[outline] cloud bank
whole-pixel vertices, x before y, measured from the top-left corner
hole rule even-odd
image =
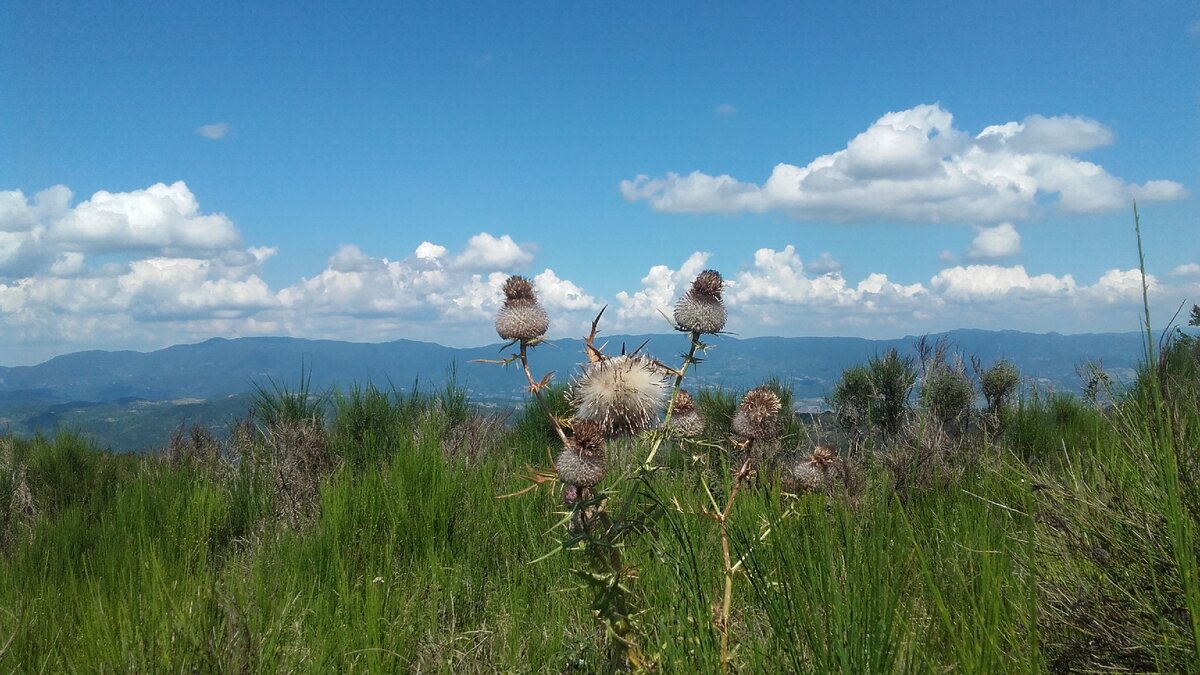
[[[657,264],[608,299],[538,262],[535,246],[514,240],[510,235],[480,232],[460,242],[424,241],[398,256],[384,256],[345,242],[330,253],[322,268],[282,284],[268,283],[265,271],[278,251],[272,246],[249,245],[230,217],[203,210],[185,182],[122,192],[101,191],[76,203],[69,189],[58,185],[29,197],[18,191],[0,192],[0,351],[5,365],[33,362],[63,352],[94,348],[153,348],[215,336],[282,335],[366,341],[421,339],[462,346],[496,341],[492,321],[502,299],[501,284],[512,272],[528,275],[551,316],[551,336],[580,336],[602,305],[611,305],[603,326],[605,331],[655,332],[668,331],[672,305],[699,272],[714,264],[714,253],[696,250],[676,263]],[[728,281],[729,329],[741,335],[845,335],[896,336],[967,326],[1061,331],[1110,330],[1126,316],[1134,329],[1141,296],[1141,277],[1136,269],[1112,269],[1091,280],[995,262],[1019,250],[1020,237],[1010,223],[978,229],[965,265],[951,262],[927,279],[895,280],[882,270],[849,277],[831,251],[804,251],[793,245],[758,249],[748,261],[717,261]],[[1200,296],[1200,267],[1187,263],[1171,271],[1172,285],[1152,275],[1148,280],[1152,301]]]
[[[1113,142],[1113,133],[1098,122],[1084,117],[1031,115],[1020,121],[988,126],[975,134],[956,128],[951,113],[934,103],[884,115],[838,151],[813,159],[803,166],[779,162],[763,184],[743,181],[726,174],[712,175],[697,170],[687,175],[672,173],[657,177],[642,175],[620,182],[620,192],[627,201],[645,201],[655,211],[674,213],[728,213],[780,211],[798,220],[942,222],[988,224],[1032,219],[1047,208],[1068,213],[1085,213],[1124,208],[1134,199],[1145,201],[1178,199],[1186,195],[1183,186],[1171,180],[1153,180],[1140,184],[1127,182],[1108,173],[1103,167],[1075,156]]]

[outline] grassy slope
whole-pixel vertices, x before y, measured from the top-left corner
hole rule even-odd
[[[606,641],[570,568],[582,562],[569,552],[529,564],[555,546],[559,497],[548,488],[512,500],[494,498],[525,485],[517,478],[527,464],[547,465],[544,429],[528,418],[506,432],[473,423],[457,399],[389,401],[368,391],[341,401],[328,446],[341,464],[320,482],[318,518],[295,528],[278,518],[280,494],[269,470],[249,459],[267,443],[256,436],[236,466],[219,461],[122,457],[96,452],[74,436],[28,442],[8,438],[0,501],[13,504],[13,467],[21,466],[38,514],[30,519],[6,510],[7,551],[0,555],[0,671],[392,672],[603,671]],[[736,665],[747,672],[1029,672],[1111,666],[1185,671],[1196,654],[1176,543],[1179,514],[1165,511],[1158,464],[1168,435],[1184,469],[1190,468],[1200,421],[1194,404],[1175,409],[1179,428],[1142,424],[1151,412],[1138,396],[1119,414],[1106,419],[1078,401],[1033,400],[1014,413],[1007,437],[959,479],[898,491],[885,468],[868,460],[864,490],[854,498],[812,494],[786,501],[771,487],[747,492],[735,510],[734,543],[749,572],[737,580],[731,630]],[[632,541],[624,556],[638,572],[634,587],[644,644],[671,673],[719,670],[718,639],[710,621],[721,583],[719,540],[696,489],[697,474],[677,458],[655,485],[682,507],[655,514],[653,533]],[[764,544],[756,543],[766,524],[773,529]],[[1196,503],[1185,482],[1183,505]]]

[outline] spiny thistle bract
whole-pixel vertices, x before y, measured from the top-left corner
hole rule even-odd
[[[756,387],[746,393],[732,421],[732,430],[742,437],[755,440],[771,440],[779,434],[779,413],[782,406],[779,396],[768,387]]]
[[[722,290],[724,282],[720,274],[713,270],[705,270],[698,275],[687,292],[679,299],[674,311],[674,318],[677,325],[681,330],[700,333],[718,333],[725,327],[727,312],[722,300]]]
[[[686,391],[681,389],[677,393],[669,425],[680,436],[687,438],[694,438],[703,434],[705,425],[704,420],[696,406],[693,397]]]
[[[602,360],[589,366],[572,384],[569,394],[570,402],[575,407],[575,419],[597,422],[606,435],[625,433],[637,433],[655,424],[664,409],[669,388],[664,367],[644,355],[621,355]]]
[[[545,334],[549,326],[548,314],[536,299],[531,281],[517,274],[507,279],[503,288],[505,300],[496,317],[495,326],[498,334],[503,340],[532,340]]]
[[[605,475],[605,459],[604,448],[605,436],[599,424],[589,420],[578,420],[572,425],[573,433],[566,446],[559,454],[555,462],[555,467],[562,482],[577,487],[590,487],[599,483]]]

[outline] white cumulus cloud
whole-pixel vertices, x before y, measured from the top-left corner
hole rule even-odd
[[[469,269],[501,269],[508,270],[523,267],[532,261],[533,254],[519,245],[507,234],[496,237],[485,231],[471,237],[465,250],[450,259],[450,264],[455,267]]]
[[[223,214],[202,214],[195,197],[184,182],[178,181],[170,185],[159,183],[145,189],[121,193],[98,192],[49,226],[46,235],[48,239],[85,250],[104,251],[153,250],[212,251],[240,246],[240,236],[231,220]]]
[[[641,280],[642,288],[634,292],[620,291],[616,296],[618,303],[617,320],[624,321],[652,318],[657,318],[661,321],[661,311],[665,311],[672,307],[675,298],[686,290],[692,279],[703,270],[711,254],[706,252],[695,252],[688,257],[679,268],[674,270],[666,265],[654,265]],[[667,316],[671,316],[671,312],[667,310]]]
[[[814,274],[820,275],[840,273],[843,267],[841,263],[833,258],[832,254],[828,252],[822,252],[817,258],[810,261],[807,265],[808,270]]]
[[[972,260],[1001,258],[1013,255],[1020,252],[1020,236],[1012,223],[1002,223],[993,227],[978,228],[977,233],[966,255],[967,258]]]
[[[654,178],[644,174],[620,183],[620,192],[628,201],[646,201],[653,210],[678,213],[784,211],[798,220],[894,220],[916,222],[994,222],[1024,220],[1037,215],[1043,202],[1052,202],[1060,212],[1088,212],[1127,207],[1132,199],[1165,200],[1181,198],[1186,193],[1181,185],[1171,180],[1153,180],[1141,185],[1124,182],[1096,164],[1079,159],[1074,155],[1113,142],[1113,133],[1095,120],[1080,117],[1032,115],[1021,121],[989,126],[974,135],[955,127],[951,113],[934,103],[886,114],[836,152],[814,158],[805,165],[778,163],[764,184],[745,182],[726,174],[716,176],[697,171],[687,174],[670,173]]]
[[[1023,265],[1008,267],[993,265],[968,265],[943,269],[930,280],[930,288],[941,297],[948,300],[968,302],[999,299],[1009,295],[1026,293],[1039,296],[1072,294],[1078,286],[1070,274],[1058,277],[1051,274],[1029,275]]]
[[[533,278],[537,295],[548,310],[560,309],[565,310],[594,310],[599,309],[600,305],[593,296],[586,293],[575,284],[568,280],[560,279],[552,269],[547,268]]]

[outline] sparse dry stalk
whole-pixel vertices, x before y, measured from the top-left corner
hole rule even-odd
[[[721,661],[725,672],[731,669],[732,657],[729,647],[729,627],[732,609],[733,576],[737,573],[732,560],[728,530],[728,521],[741,486],[751,473],[751,455],[748,451],[746,458],[734,476],[733,485],[722,511],[713,515],[719,526],[721,541],[724,572],[724,583],[719,624]]]

